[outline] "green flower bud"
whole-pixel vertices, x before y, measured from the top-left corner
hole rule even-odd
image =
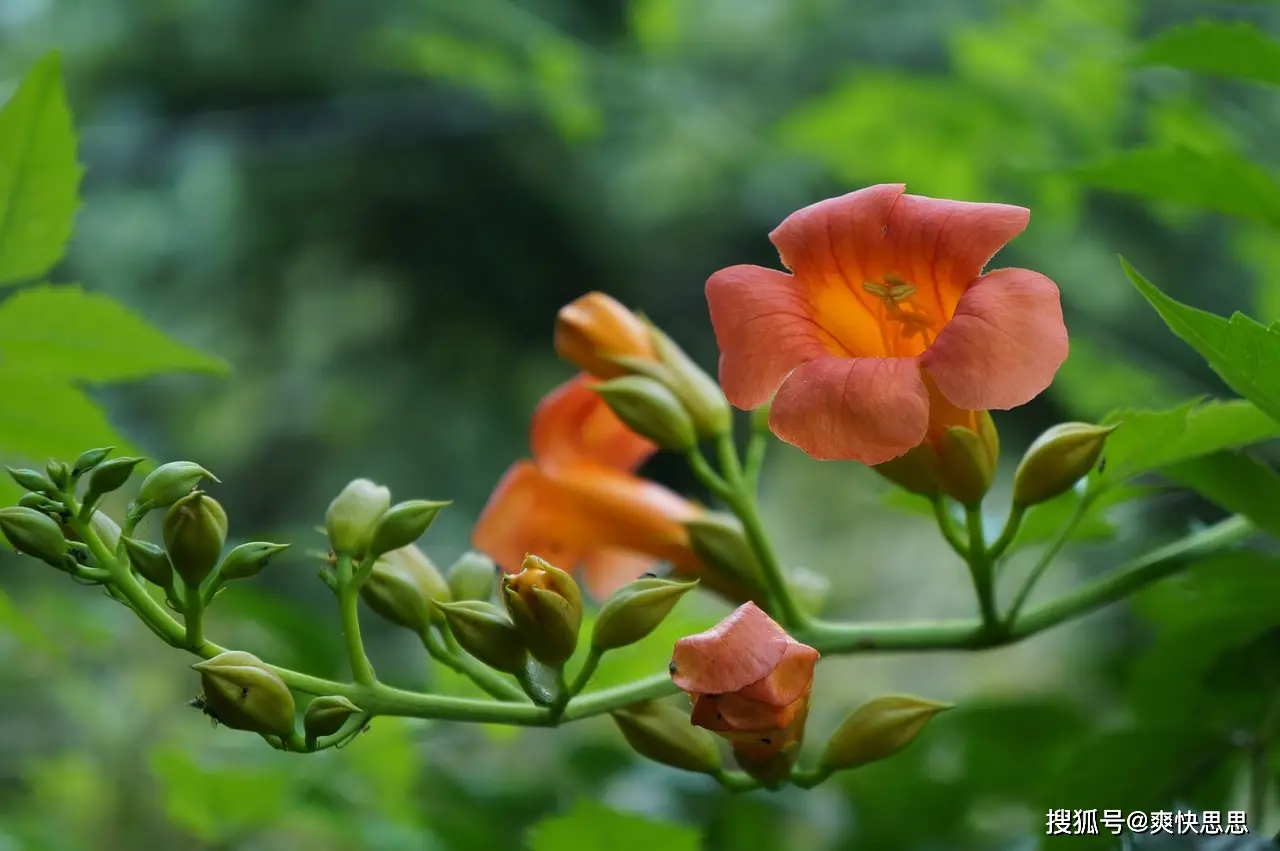
[[[561,665],[571,657],[576,649],[583,611],[582,597],[577,584],[569,574],[536,556],[527,555],[519,574],[504,576],[502,582],[503,601],[519,635],[534,658],[551,666]]]
[[[57,495],[57,489],[47,477],[38,471],[29,469],[17,469],[6,466],[6,470],[12,479],[21,487],[28,491],[44,494],[51,497]]]
[[[167,463],[158,467],[145,477],[135,498],[131,512],[136,515],[144,514],[148,511],[167,507],[194,491],[204,478],[217,483],[221,480],[202,467],[192,462],[180,461]]]
[[[213,658],[191,666],[200,673],[207,709],[217,721],[230,728],[283,737],[291,735],[294,729],[295,703],[292,694],[280,678],[254,655],[241,651],[226,651]]]
[[[489,557],[477,552],[466,552],[451,566],[447,577],[452,600],[468,600],[487,601],[491,599],[495,585],[495,578],[498,572],[497,565]]]
[[[69,550],[68,543],[57,522],[41,512],[22,506],[11,506],[0,509],[0,530],[16,551],[41,560],[55,568],[66,569]]]
[[[517,674],[523,670],[527,659],[527,652],[514,625],[502,611],[493,604],[479,601],[460,601],[452,603],[435,603],[436,608],[441,611],[452,633],[460,646],[475,658],[492,668],[508,673]]]
[[[1117,426],[1101,426],[1074,422],[1057,425],[1044,432],[1026,451],[1015,473],[1013,495],[1015,505],[1027,507],[1047,501],[1069,490],[1090,472],[1100,459],[1107,439]]]
[[[802,567],[794,567],[787,571],[786,581],[801,608],[812,614],[819,614],[827,600],[830,589],[830,581],[821,573]]]
[[[433,563],[416,545],[411,544],[382,554],[376,561],[370,574],[360,588],[360,594],[365,603],[380,616],[392,623],[420,634],[424,632],[432,621],[443,616],[432,606],[433,602],[449,603],[450,599],[449,587]]]
[[[941,491],[938,470],[938,456],[931,444],[924,442],[898,457],[872,467],[876,473],[911,493],[932,498],[937,496]]]
[[[732,416],[730,408],[718,383],[689,358],[683,350],[663,332],[650,324],[652,342],[659,361],[669,377],[668,387],[680,400],[692,418],[697,434],[704,438],[721,436],[732,428]]]
[[[930,719],[954,705],[908,696],[884,696],[869,701],[854,711],[836,730],[828,742],[820,760],[821,767],[828,770],[839,770],[852,768],[887,758],[901,750],[913,741]]]
[[[18,501],[18,505],[34,509],[46,514],[62,516],[67,513],[63,503],[50,498],[42,493],[34,492],[27,492]]]
[[[339,696],[320,696],[310,701],[304,713],[303,725],[306,738],[309,744],[313,746],[316,739],[338,733],[350,717],[361,714],[362,710],[345,697]]]
[[[85,451],[73,462],[71,470],[71,478],[78,478],[85,473],[91,470],[101,463],[108,457],[115,447],[105,447]]]
[[[70,482],[70,468],[66,463],[55,459],[49,459],[46,465],[46,474],[50,482],[59,490],[67,486]]]
[[[138,457],[121,457],[108,460],[95,467],[90,475],[83,501],[84,505],[93,505],[104,495],[120,488],[128,481],[137,465],[145,459]]]
[[[642,375],[632,375],[613,379],[592,386],[592,390],[603,399],[616,416],[633,432],[652,441],[663,449],[685,453],[697,443],[693,419],[675,394],[660,382]]]
[[[651,578],[642,578],[620,588],[603,605],[596,619],[593,630],[592,645],[598,651],[612,650],[638,642],[649,635],[668,615],[682,596],[697,585],[699,581],[681,582]]]
[[[337,553],[358,556],[363,555],[367,549],[378,521],[391,505],[390,490],[362,477],[350,482],[331,503],[326,513],[326,529],[332,549]]]
[[[938,435],[931,435],[922,443],[896,459],[872,467],[879,474],[910,492],[932,498],[944,493],[965,505],[974,505],[981,502],[994,480],[999,458],[999,436],[989,412],[979,411],[974,413],[975,429],[962,426],[950,426]]]
[[[440,502],[421,500],[411,500],[395,504],[383,513],[374,528],[369,547],[369,553],[375,556],[413,544],[423,535],[433,522],[443,507],[450,505],[448,501]]]
[[[714,773],[721,767],[721,754],[714,735],[710,731],[691,725],[688,714],[667,703],[655,701],[634,705],[612,713],[612,717],[627,742],[638,754],[661,764],[693,772]]]
[[[289,548],[291,544],[280,544],[264,542],[252,542],[239,545],[231,550],[223,560],[218,572],[219,578],[223,580],[234,580],[250,578],[258,574],[275,558]]]
[[[131,564],[143,578],[162,588],[169,588],[173,583],[173,570],[167,554],[163,549],[151,543],[131,538],[125,537],[123,541],[125,552]]]
[[[685,523],[685,528],[689,535],[691,547],[702,562],[711,570],[742,577],[757,578],[760,574],[758,563],[746,537],[741,523],[732,515],[721,512],[709,512]]]
[[[112,518],[101,511],[94,511],[90,520],[90,528],[98,537],[108,552],[114,553],[120,541],[121,531],[120,527]]]
[[[162,525],[162,534],[173,569],[189,587],[199,586],[219,562],[228,529],[227,516],[219,503],[202,491],[194,491],[170,506]]]

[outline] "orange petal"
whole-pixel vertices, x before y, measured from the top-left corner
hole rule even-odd
[[[588,553],[582,561],[583,583],[591,597],[602,602],[621,587],[654,570],[658,560],[652,557],[617,548],[603,548]]]
[[[695,694],[692,698],[692,704],[690,720],[690,724],[718,733],[724,733],[734,729],[722,713],[720,707],[723,695]]]
[[[811,316],[800,284],[790,275],[757,266],[739,265],[720,270],[707,279],[706,290],[711,320],[721,354],[719,373],[721,385],[730,404],[744,410],[756,408],[769,400],[789,373],[802,363],[828,354],[819,336],[820,330]]]
[[[526,553],[537,555],[564,569],[570,569],[583,555],[584,548],[593,545],[594,533],[590,518],[584,517],[574,500],[530,462],[523,461],[515,464],[506,472],[490,497],[472,533],[472,547],[490,557],[509,573],[520,572]]]
[[[778,665],[764,678],[736,691],[736,697],[775,709],[792,704],[801,696],[809,692],[813,684],[814,671],[819,655],[817,650],[788,637],[788,646]]]
[[[1002,204],[955,201],[903,194],[894,206],[887,225],[886,248],[891,257],[892,272],[925,292],[916,297],[922,308],[944,320],[952,316],[964,291],[990,260],[1002,247],[1025,230],[1031,213],[1026,208]]]
[[[923,441],[928,425],[928,396],[916,359],[898,358],[828,358],[808,363],[794,371],[779,390],[771,409],[770,426],[775,435],[819,460],[855,460],[872,466],[900,456]]]
[[[551,390],[541,401],[533,414],[531,430],[532,453],[539,464],[549,469],[559,465],[587,461],[617,470],[632,471],[657,451],[656,445],[628,430],[598,395],[589,389],[589,376],[581,374]]]
[[[886,249],[886,237],[891,211],[906,187],[901,184],[881,184],[810,205],[788,216],[770,235],[785,265],[799,277],[819,281],[823,279],[845,281],[858,292],[863,281],[880,281],[885,274],[894,272],[892,258]]]
[[[742,605],[718,624],[705,632],[681,638],[675,645],[672,658],[672,681],[681,689],[689,693],[716,694],[732,692],[763,678],[776,667],[787,649],[788,634],[753,603],[748,602]]]
[[[599,292],[591,292],[573,301],[558,312],[553,345],[560,356],[597,378],[606,379],[628,374],[628,370],[609,362],[610,357],[631,357],[652,360],[656,357],[649,329],[635,314],[610,296]]]
[[[583,513],[590,518],[595,538],[601,545],[617,547],[667,560],[681,560],[689,549],[688,534],[683,524],[703,513],[703,509],[659,484],[628,474],[597,466],[579,464],[558,468],[549,475],[566,494],[570,494]]]
[[[1069,352],[1058,287],[1047,277],[1025,269],[1002,269],[978,278],[961,298],[955,316],[921,358],[921,363],[944,396],[956,406],[971,410],[1009,409],[1026,403],[1047,388]]]

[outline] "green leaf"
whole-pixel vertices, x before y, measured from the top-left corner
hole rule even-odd
[[[99,407],[80,390],[63,382],[59,377],[26,368],[12,360],[0,360],[0,447],[13,455],[38,461],[51,457],[73,458],[87,447],[115,445],[119,454],[137,454],[136,449],[117,434]]]
[[[1007,552],[1011,554],[1023,548],[1047,543],[1056,539],[1065,525],[1076,513],[1084,496],[1077,490],[1071,490],[1053,499],[1035,506],[1028,510],[1013,542]],[[1116,534],[1116,525],[1106,518],[1106,512],[1116,504],[1145,495],[1149,490],[1135,487],[1112,490],[1092,501],[1085,511],[1084,515],[1069,536],[1068,540],[1087,541],[1103,541],[1111,539]]]
[[[1179,303],[1156,288],[1121,258],[1121,262],[1132,283],[1155,309],[1173,332],[1203,356],[1214,370],[1232,390],[1253,402],[1273,419],[1280,420],[1280,327],[1268,327],[1238,312],[1228,319]]]
[[[1103,420],[1105,424],[1120,424],[1108,440],[1102,464],[1090,474],[1089,487],[1094,492],[1111,487],[1143,472],[1225,450],[1249,445],[1280,435],[1280,423],[1266,416],[1252,404],[1243,400],[1215,401],[1191,400],[1169,411],[1125,410],[1114,412]]]
[[[227,841],[244,831],[274,823],[289,808],[292,795],[289,772],[257,765],[221,765],[196,758],[177,747],[152,750],[150,757],[150,766],[160,785],[166,812],[172,821],[204,843],[215,844]]]
[[[1280,85],[1280,44],[1249,23],[1211,20],[1201,20],[1196,22],[1163,30],[1144,46],[1136,60],[1139,64],[1168,66],[1201,73]]]
[[[1276,601],[1280,599],[1280,558],[1258,552],[1242,551],[1216,555],[1198,562],[1180,574],[1148,588],[1133,597],[1134,612],[1167,631],[1184,628],[1200,623],[1223,623],[1233,619],[1253,619],[1256,615],[1264,618],[1280,616]]]
[[[1230,512],[1243,515],[1274,537],[1280,538],[1280,476],[1266,466],[1241,453],[1221,452],[1162,468],[1160,472],[1179,484],[1195,491],[1208,500]]]
[[[115,301],[101,294],[86,292],[76,285],[42,285],[23,290],[0,303],[0,356],[38,364],[42,371],[68,378],[96,381],[130,380],[165,371],[188,370],[224,374],[228,368],[224,361],[178,344]]]
[[[1175,147],[1138,149],[1117,153],[1069,171],[1080,181],[1099,188],[1160,202],[1170,202],[1280,227],[1280,188],[1268,171],[1239,155],[1225,151],[1208,154]]]
[[[28,280],[44,273],[58,261],[71,232],[78,201],[77,191],[82,171],[76,156],[76,140],[63,91],[59,56],[55,52],[40,60],[28,73],[10,100],[0,110],[0,284]]]
[[[531,828],[528,835],[529,851],[596,851],[610,847],[616,851],[699,851],[701,844],[697,831],[674,823],[653,820],[613,810],[591,800],[581,799],[565,814],[544,819]]]

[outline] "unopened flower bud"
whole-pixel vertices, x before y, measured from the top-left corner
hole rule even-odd
[[[504,576],[502,582],[503,601],[514,625],[530,654],[536,659],[549,665],[561,665],[571,657],[576,649],[583,611],[581,592],[572,576],[538,557],[527,555],[518,574]]]
[[[943,492],[964,505],[975,505],[981,501],[991,486],[999,463],[999,439],[993,420],[988,412],[980,411],[976,413],[976,431],[960,426],[948,427],[942,439],[939,455],[938,472]]]
[[[652,578],[642,578],[620,588],[604,603],[595,621],[591,643],[597,651],[606,651],[636,643],[651,634],[668,615],[683,595],[696,587],[698,581],[682,582]]]
[[[658,361],[664,368],[669,389],[678,397],[692,418],[697,434],[704,438],[717,437],[728,432],[732,426],[732,413],[724,394],[717,382],[694,362],[673,340],[660,330],[650,325],[651,336]]]
[[[112,518],[101,511],[94,511],[90,520],[90,527],[109,552],[114,553],[120,540],[121,532],[120,526]]]
[[[350,717],[361,714],[362,710],[344,696],[320,696],[310,701],[306,708],[303,721],[304,733],[309,743],[313,745],[316,739],[338,733]]]
[[[350,555],[363,555],[369,547],[374,530],[383,514],[391,507],[391,495],[389,489],[364,478],[359,478],[349,482],[328,507],[326,514],[326,528],[331,546],[335,552]]]
[[[131,476],[136,466],[145,459],[138,457],[120,457],[104,461],[95,467],[90,475],[87,488],[83,498],[83,505],[94,505],[100,497],[121,488]]]
[[[29,492],[22,495],[18,501],[18,505],[34,509],[49,515],[66,516],[67,512],[65,506],[62,502],[52,499],[44,494],[37,492]]]
[[[57,522],[41,512],[22,506],[11,506],[0,509],[0,530],[16,551],[40,560],[59,569],[65,569],[69,550],[68,543]]]
[[[661,764],[693,772],[714,773],[721,767],[721,754],[714,735],[707,730],[691,725],[687,713],[667,703],[655,701],[634,705],[612,713],[612,717],[627,742],[638,754]]]
[[[115,447],[104,447],[84,451],[73,463],[71,469],[71,477],[77,478],[96,467],[108,457]]]
[[[660,447],[671,451],[686,452],[696,444],[697,439],[692,419],[678,398],[660,382],[642,375],[633,375],[613,379],[591,386],[592,391],[601,397],[621,422],[633,432],[652,441]]]
[[[954,705],[908,696],[887,696],[873,699],[855,710],[833,733],[821,757],[820,764],[824,769],[834,770],[848,769],[887,758],[901,750],[914,740],[929,720]]]
[[[637,315],[613,298],[601,292],[591,292],[573,301],[558,311],[553,345],[558,355],[598,379],[610,379],[630,374],[631,370],[615,361],[620,356],[651,360],[655,357],[647,326]]]
[[[735,516],[722,512],[706,512],[700,516],[685,522],[684,526],[689,535],[690,545],[701,561],[714,571],[755,579],[761,574],[755,555],[747,540],[741,523]]]
[[[495,579],[498,569],[494,561],[489,557],[477,552],[466,552],[451,567],[448,573],[448,583],[452,600],[470,600],[487,601],[491,599],[495,585]]]
[[[192,462],[180,461],[162,464],[145,477],[135,498],[131,513],[138,515],[157,509],[166,508],[192,492],[205,479],[215,482],[220,482],[214,475],[199,465]]]
[[[368,552],[375,556],[413,544],[425,533],[442,509],[451,503],[447,501],[410,500],[398,503],[392,506],[382,514],[373,531]]]
[[[51,497],[57,495],[57,489],[45,475],[35,470],[6,467],[7,472],[16,483],[27,491],[44,494]]]
[[[227,515],[219,503],[202,491],[194,491],[171,505],[165,516],[162,526],[163,539],[174,570],[189,588],[199,586],[218,564],[228,531]]]
[[[441,611],[459,645],[471,655],[488,666],[500,671],[516,674],[522,671],[527,659],[527,651],[514,625],[502,610],[493,604],[479,601],[461,601],[452,603],[435,603],[436,607]]]
[[[173,583],[173,570],[167,554],[163,549],[151,543],[131,538],[125,537],[123,541],[125,551],[131,564],[143,578],[162,588],[168,589]]]
[[[1044,432],[1026,451],[1015,473],[1013,495],[1015,505],[1026,507],[1047,501],[1069,490],[1098,463],[1107,439],[1117,426],[1100,426],[1074,422],[1057,425]]]
[[[219,578],[223,580],[236,580],[250,578],[257,575],[273,560],[290,547],[290,545],[265,542],[251,542],[239,545],[231,550],[223,560],[218,572]]]
[[[200,673],[208,711],[221,723],[231,728],[287,738],[294,730],[295,704],[292,694],[281,678],[253,655],[242,651],[226,651],[213,658],[191,666]]]
[[[909,450],[901,456],[872,467],[874,471],[886,479],[911,493],[932,498],[941,493],[938,471],[938,456],[934,449],[927,441]]]
[[[46,474],[49,480],[56,488],[60,489],[66,487],[70,482],[70,467],[64,462],[54,459],[49,459],[46,465]]]
[[[433,620],[441,616],[432,606],[433,602],[450,603],[450,588],[431,561],[414,543],[382,554],[376,561],[371,572],[359,589],[364,602],[379,615],[390,622],[421,635]]]

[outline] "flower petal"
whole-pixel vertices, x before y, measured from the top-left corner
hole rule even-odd
[[[682,638],[675,645],[672,658],[672,679],[676,686],[689,693],[718,694],[735,691],[764,677],[777,666],[787,648],[788,634],[752,602],[741,606],[718,624],[707,631]]]
[[[791,704],[811,689],[814,676],[814,670],[819,657],[818,651],[789,637],[787,649],[779,663],[766,677],[740,689],[735,693],[739,698],[777,709]]]
[[[657,451],[657,445],[629,431],[599,396],[590,390],[590,377],[580,374],[547,393],[536,407],[532,420],[531,441],[533,455],[540,465],[548,468],[585,461],[627,472],[634,470]]]
[[[575,500],[544,475],[532,462],[522,461],[509,468],[492,493],[473,530],[472,547],[490,557],[508,573],[519,573],[526,554],[534,554],[569,570],[595,541],[593,522],[580,511]]]
[[[609,547],[598,549],[586,554],[582,562],[582,580],[590,596],[597,601],[603,601],[621,587],[639,578],[646,573],[653,571],[658,562],[655,558],[623,549]]]
[[[923,442],[928,424],[928,397],[916,358],[829,358],[811,362],[794,371],[781,387],[771,409],[770,426],[775,435],[819,460],[855,460],[872,466],[897,457]]]
[[[1025,269],[1001,269],[976,279],[959,302],[954,318],[919,360],[944,396],[958,407],[971,410],[1003,410],[1025,404],[1048,387],[1069,352],[1058,287],[1045,276]]]
[[[816,203],[790,214],[769,236],[778,250],[783,263],[799,277],[815,281],[845,282],[857,292],[864,281],[879,281],[885,273],[893,272],[892,258],[886,251],[886,236],[891,212],[906,187],[902,184],[880,184]]]
[[[711,320],[721,354],[719,376],[726,398],[738,409],[750,410],[767,402],[790,372],[802,363],[828,354],[796,279],[784,273],[756,266],[740,265],[720,270],[707,279],[706,290]]]

